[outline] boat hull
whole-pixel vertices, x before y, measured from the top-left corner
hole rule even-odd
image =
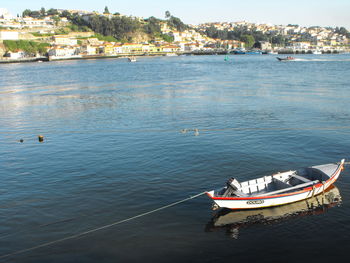
[[[211,223],[213,227],[233,226],[241,226],[278,221],[289,218],[289,217],[302,216],[316,213],[317,210],[324,208],[329,208],[337,205],[341,203],[342,198],[339,190],[336,186],[332,185],[324,193],[314,197],[287,205],[263,209],[243,210],[237,210],[233,211],[221,210],[216,213],[212,219]]]
[[[278,61],[293,61],[296,59],[294,58],[284,58],[276,57]]]
[[[340,164],[337,169],[333,174],[327,181],[322,183],[318,183],[312,186],[306,187],[302,189],[298,189],[297,191],[287,193],[274,195],[245,197],[217,197],[214,190],[207,192],[207,194],[214,202],[217,208],[242,209],[255,209],[269,207],[278,206],[292,203],[310,198],[322,193],[334,183],[338,178],[343,168],[343,164]]]

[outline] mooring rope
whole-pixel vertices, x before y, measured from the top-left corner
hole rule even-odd
[[[121,224],[138,218],[154,213],[159,211],[179,204],[190,200],[198,197],[205,194],[207,192],[206,191],[195,195],[179,201],[163,206],[158,208],[138,215],[125,219],[105,225],[100,227],[88,230],[87,231],[76,234],[59,239],[49,242],[48,242],[35,246],[29,248],[16,251],[12,253],[7,254],[0,256],[0,259],[20,254],[48,246],[68,240],[77,238],[85,235],[105,229],[109,228],[113,226]]]

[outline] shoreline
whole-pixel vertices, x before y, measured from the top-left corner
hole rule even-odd
[[[100,59],[123,58],[127,58],[132,56],[135,57],[159,57],[166,56],[164,57],[171,56],[190,56],[213,55],[228,55],[239,56],[250,55],[248,54],[235,54],[224,51],[212,52],[205,51],[201,52],[167,52],[147,53],[137,54],[131,53],[127,53],[115,55],[87,55],[83,56],[61,57],[36,57],[32,58],[10,59],[0,59],[0,64],[19,63],[42,62],[62,61],[69,60],[79,60]],[[315,55],[311,53],[282,52],[277,53],[279,54],[270,54],[273,55],[285,55],[289,54],[298,55]],[[346,54],[344,53],[337,52],[335,53],[323,53],[319,55],[333,55]],[[261,55],[267,55],[266,53]]]

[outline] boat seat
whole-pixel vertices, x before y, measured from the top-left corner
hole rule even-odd
[[[247,197],[248,195],[248,194],[241,192],[243,191],[236,190],[232,193],[239,197]]]
[[[292,174],[291,177],[295,178],[301,181],[307,183],[312,181],[304,177],[300,176],[296,174]]]

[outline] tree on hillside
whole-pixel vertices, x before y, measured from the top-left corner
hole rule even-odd
[[[107,6],[106,5],[103,13],[104,14],[110,14],[109,10]]]
[[[252,35],[244,34],[246,35],[242,35],[240,39],[240,41],[244,42],[246,47],[249,48],[250,48],[254,45],[255,41],[254,37]]]
[[[59,14],[57,10],[58,9],[54,9],[52,8],[47,11],[47,15],[58,15]]]
[[[22,13],[22,17],[25,17],[30,16],[30,15],[32,11],[29,9],[25,9]]]
[[[141,23],[136,19],[129,17],[113,17],[110,19],[106,17],[102,16],[98,16],[96,15],[91,18],[87,25],[90,28],[97,33],[101,34],[105,36],[112,36],[119,40],[128,38],[128,34],[142,29]]]
[[[187,29],[189,27],[183,23],[179,18],[172,16],[171,15],[167,22],[170,27],[173,27],[177,29],[177,31],[180,31],[181,32]]]
[[[348,37],[350,37],[350,35],[348,31],[345,27],[336,27],[335,29],[335,33],[336,33],[347,36]]]
[[[276,36],[272,36],[271,40],[272,44],[273,44],[281,46],[285,46],[286,42],[286,40],[284,36],[280,35],[274,35]]]
[[[169,11],[166,11],[165,14],[165,18],[167,19],[171,17],[171,15]]]
[[[159,34],[161,33],[160,20],[152,16],[144,21],[148,23],[144,26],[144,31],[148,34],[154,35],[155,34]]]
[[[206,28],[205,32],[207,36],[209,36],[211,38],[217,38],[217,34],[218,30],[212,25],[210,27]]]
[[[40,10],[40,14],[43,16],[45,16],[46,12],[45,8],[43,6]]]
[[[30,15],[31,17],[36,18],[37,18],[41,17],[41,13],[38,11],[32,11]]]
[[[71,12],[69,12],[66,10],[64,10],[60,15],[60,17],[66,17],[67,19],[71,19],[72,17],[70,13]]]

